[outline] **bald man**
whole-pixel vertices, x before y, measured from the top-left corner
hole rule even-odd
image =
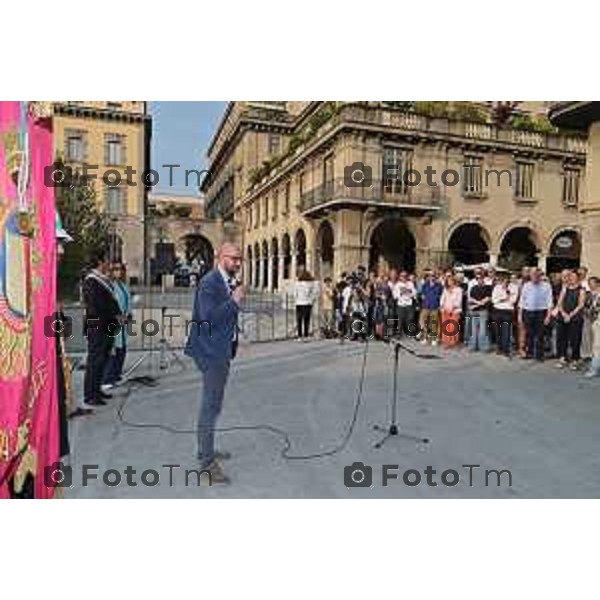
[[[215,427],[221,411],[231,361],[235,356],[237,350],[238,318],[239,308],[244,296],[244,289],[236,283],[235,275],[240,271],[242,258],[241,251],[237,245],[226,243],[219,250],[215,267],[200,280],[195,296],[192,318],[185,354],[193,358],[202,374],[203,380],[203,389],[198,421],[198,456],[202,468],[210,471],[212,484],[227,484],[231,481],[225,475],[220,461],[228,459],[230,454],[215,451]]]

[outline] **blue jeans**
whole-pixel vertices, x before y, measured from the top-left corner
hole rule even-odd
[[[215,428],[217,420],[221,412],[225,388],[229,371],[229,362],[222,364],[213,365],[202,371],[203,379],[203,386],[197,433],[198,447],[198,455],[201,461],[201,468],[208,467],[213,462],[215,454]]]
[[[467,332],[468,336],[468,345],[472,350],[487,351],[489,347],[488,326],[488,316],[487,311],[483,311],[479,312],[469,312],[467,316],[468,320],[468,327]]]

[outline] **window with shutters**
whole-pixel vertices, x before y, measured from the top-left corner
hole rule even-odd
[[[87,134],[84,130],[66,129],[65,132],[65,160],[71,162],[83,162],[86,160],[87,138]]]
[[[290,204],[290,193],[291,185],[289,181],[285,183],[284,199],[282,215],[287,215],[289,214]]]
[[[466,157],[463,167],[463,194],[466,196],[481,196],[483,193],[483,162],[481,158],[477,157]]]
[[[534,164],[530,162],[517,162],[516,164],[515,197],[521,199],[533,199],[534,195],[533,183],[534,173]]]
[[[574,168],[565,168],[563,176],[563,185],[562,200],[565,206],[571,207],[575,207],[578,205],[581,173],[580,169]]]
[[[299,175],[299,181],[298,185],[299,189],[298,203],[297,206],[299,206],[304,194],[306,191],[306,174],[303,170]]]
[[[125,136],[121,134],[105,134],[105,165],[126,165],[126,159]]]
[[[324,193],[325,197],[329,197],[333,194],[334,178],[334,155],[330,155],[325,158],[323,166],[323,177]]]
[[[412,151],[399,148],[394,148],[388,147],[383,149],[383,182],[384,192],[388,194],[406,194],[408,190],[407,179],[408,173],[412,168]]]
[[[278,134],[269,134],[268,143],[268,151],[270,156],[274,156],[280,154],[281,144],[281,136]]]
[[[272,219],[274,222],[277,218],[278,214],[278,190],[273,191],[272,210]]]
[[[115,187],[105,187],[105,200],[106,212],[110,214],[127,214],[127,195],[125,187],[119,186]]]

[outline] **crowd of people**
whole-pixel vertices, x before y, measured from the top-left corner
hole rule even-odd
[[[584,370],[589,377],[600,374],[600,279],[588,276],[586,267],[547,275],[538,267],[525,267],[518,273],[511,273],[503,269],[481,266],[474,269],[470,278],[461,267],[445,270],[427,269],[420,275],[392,269],[383,274],[369,273],[361,266],[351,273],[343,273],[337,283],[327,277],[318,287],[308,271],[301,269],[294,290],[296,305],[298,338],[304,340],[309,337],[312,306],[319,300],[321,319],[321,331],[324,336],[361,341],[367,338],[412,337],[424,344],[439,345],[448,348],[462,346],[473,352],[495,352],[502,356],[537,360],[556,359],[556,367]]]

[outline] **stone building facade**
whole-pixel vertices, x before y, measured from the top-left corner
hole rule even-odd
[[[600,276],[600,102],[596,101],[555,102],[550,111],[550,118],[556,124],[580,130],[588,135],[588,148],[586,168],[586,188],[583,200],[580,205],[584,243],[582,260],[595,276]]]
[[[557,131],[546,119],[548,103],[392,102],[231,102],[209,148],[210,175],[203,183],[207,213],[238,224],[245,258],[244,279],[252,288],[282,289],[301,263],[320,278],[354,270],[360,264],[376,271],[390,267],[412,270],[452,264],[490,262],[516,269],[525,264],[537,264],[550,270],[579,265],[581,246],[585,245],[579,208],[585,201],[585,165],[587,144],[585,136]]]
[[[150,146],[152,122],[147,110],[147,103],[139,101],[69,101],[54,103],[53,131],[56,157],[62,159],[65,164],[82,173],[87,164],[88,173],[97,177],[89,181],[95,190],[98,206],[109,214],[114,228],[110,248],[115,257],[127,262],[129,276],[140,282],[144,277],[147,254],[144,223],[146,202],[149,186],[144,185],[143,172],[150,170]],[[119,174],[120,183],[114,187],[117,175],[115,171]],[[110,187],[102,180],[106,173]],[[127,175],[126,168],[131,168],[131,175]],[[127,185],[128,179],[137,185]]]

